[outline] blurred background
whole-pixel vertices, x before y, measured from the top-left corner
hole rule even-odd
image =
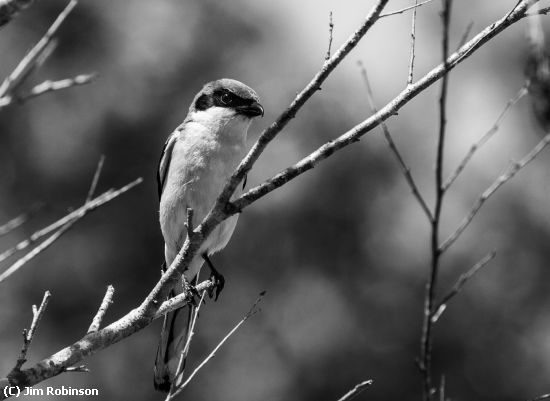
[[[374,1],[165,1],[82,1],[60,30],[57,50],[31,80],[32,84],[94,71],[101,75],[94,84],[46,95],[0,111],[0,225],[42,201],[46,206],[28,225],[0,239],[0,250],[6,249],[84,202],[100,154],[107,156],[97,193],[143,176],[145,183],[89,215],[50,248],[0,286],[0,369],[3,375],[13,367],[21,346],[21,330],[31,324],[31,304],[40,302],[45,289],[54,294],[29,354],[29,365],[76,341],[85,333],[109,283],[117,290],[104,322],[112,322],[137,305],[158,279],[164,249],[157,219],[156,167],[165,138],[185,117],[190,101],[205,82],[225,76],[241,80],[258,91],[267,114],[249,130],[250,145],[322,65],[327,50],[329,11],[333,11],[334,29],[333,51],[357,28]],[[336,400],[359,381],[372,378],[375,384],[357,398],[367,400],[421,399],[422,386],[415,359],[419,354],[424,288],[430,259],[428,224],[378,130],[245,210],[228,247],[213,260],[226,276],[226,288],[217,304],[209,300],[201,314],[188,365],[190,372],[247,311],[261,290],[268,290],[261,310],[237,332],[184,392],[179,399],[222,400]],[[491,198],[459,241],[443,257],[438,295],[446,294],[460,274],[493,249],[498,257],[468,283],[434,327],[434,376],[445,376],[448,396],[455,400],[524,400],[550,391],[550,247],[550,154],[548,150]],[[262,156],[247,179],[250,188],[371,115],[357,60],[366,65],[378,107],[392,99],[406,84],[409,57],[411,12],[381,20]],[[448,135],[445,157],[445,175],[450,174],[474,141],[491,127],[507,101],[522,87],[528,49],[526,20],[507,30],[454,70],[450,79]],[[142,400],[164,399],[153,390],[152,369],[161,321],[84,361],[92,373],[63,374],[38,386],[98,387],[101,400],[123,399]],[[529,98],[523,98],[511,112],[496,135],[478,153],[450,191],[443,208],[442,238],[451,233],[481,192],[502,172],[511,159],[519,159],[537,143],[543,133],[532,114]],[[387,123],[423,193],[432,205],[437,124],[438,83],[406,106]],[[37,2],[0,31],[0,76],[5,77],[52,23],[66,1]],[[436,1],[418,10],[415,80],[430,70],[440,60],[440,2]],[[507,12],[517,2],[462,0],[453,6],[450,49],[454,49],[471,20],[474,34]],[[408,0],[391,0],[387,12],[412,4]]]

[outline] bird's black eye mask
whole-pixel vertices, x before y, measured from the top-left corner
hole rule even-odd
[[[226,89],[215,90],[212,94],[204,94],[199,97],[196,101],[195,106],[196,110],[205,110],[211,107],[217,107],[234,108],[251,105],[255,101],[252,99],[244,99],[230,91]]]

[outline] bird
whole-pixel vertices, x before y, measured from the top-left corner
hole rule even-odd
[[[186,224],[188,208],[193,209],[193,221],[200,222],[207,215],[229,178],[245,155],[247,133],[253,119],[265,114],[256,91],[239,81],[225,78],[206,83],[193,99],[186,117],[168,138],[163,148],[158,167],[157,180],[160,201],[159,212],[160,225],[165,244],[163,270],[170,266],[187,238]],[[190,305],[165,315],[154,366],[154,387],[159,391],[168,392],[181,375],[177,370],[188,333],[194,306]],[[186,270],[171,296],[181,293],[192,287],[204,262],[210,267],[212,278],[216,286],[216,300],[226,281],[212,264],[209,257],[226,246],[234,230],[238,217],[237,213],[219,224],[205,240]],[[233,196],[240,194],[240,187]]]

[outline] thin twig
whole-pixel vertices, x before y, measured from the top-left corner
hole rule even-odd
[[[77,220],[76,219],[67,223],[40,244],[19,259],[0,274],[0,283],[8,278],[26,264],[48,248],[72,227]]]
[[[447,295],[444,296],[434,309],[431,319],[433,324],[437,321],[445,310],[449,301],[461,291],[463,287],[469,279],[473,277],[476,273],[490,262],[496,255],[496,251],[493,251],[487,255],[479,261],[466,272],[460,275],[457,281]]]
[[[33,205],[29,211],[23,213],[4,224],[0,226],[0,236],[6,235],[12,231],[16,229],[25,223],[39,212],[43,208],[44,204],[42,203],[38,203]]]
[[[1,98],[0,99],[0,109],[10,105],[16,101],[20,103],[32,98],[51,92],[63,90],[73,87],[91,83],[96,80],[98,74],[82,74],[75,77],[56,81],[47,80],[35,86],[27,93],[19,95],[7,95]]]
[[[380,15],[380,18],[382,18],[394,15],[401,14],[407,11],[412,9],[416,10],[417,8],[422,6],[434,0],[426,0],[420,3],[415,2],[415,5],[406,7],[402,9]]]
[[[292,102],[271,125],[262,132],[256,142],[233,173],[224,187],[214,206],[205,219],[211,218],[213,211],[223,210],[226,206],[239,184],[245,177],[261,154],[267,146],[285,127],[295,116],[307,101],[318,91],[322,84],[331,73],[350,52],[356,47],[359,42],[375,23],[380,18],[378,17],[389,0],[378,0],[366,17],[362,24],[330,58],[315,75],[302,91],[298,94]]]
[[[517,0],[517,3],[515,5],[508,13],[505,17],[506,20],[517,8],[522,1],[523,0]]]
[[[457,229],[439,246],[442,253],[449,248],[460,236],[472,221],[475,216],[487,200],[492,195],[504,184],[512,178],[522,169],[532,161],[550,142],[550,133],[548,133],[535,147],[518,162],[511,162],[505,172],[494,181],[482,194],[476,201]]]
[[[533,398],[527,401],[540,401],[548,399],[550,399],[550,393],[549,393],[547,394],[546,394]]]
[[[405,162],[393,140],[386,124],[382,121],[379,122],[384,135],[384,137],[392,153],[395,157],[408,184],[414,196],[417,200],[430,222],[433,220],[432,214],[426,202],[422,196],[412,176],[410,169]],[[366,69],[360,61],[358,62],[366,88],[368,101],[372,112],[375,116],[378,112],[374,102],[373,95]]]
[[[116,198],[142,182],[143,180],[141,177],[116,190],[110,189],[84,205],[53,223],[46,227],[33,233],[28,239],[22,241],[15,246],[7,250],[0,254],[0,263],[20,251],[25,249],[29,246],[33,244],[41,238],[59,229],[74,220],[79,220],[92,211]]]
[[[181,293],[176,296],[169,299],[163,302],[154,316],[153,319],[157,319],[163,317],[167,313],[171,312],[180,308],[188,304],[189,302],[189,296],[185,293]],[[203,292],[214,286],[213,282],[209,280],[205,280],[194,287],[199,292]]]
[[[90,371],[89,368],[88,369],[86,365],[78,365],[80,366],[69,367],[65,369],[65,372],[72,372],[87,373]]]
[[[38,310],[34,304],[33,307],[33,317],[31,325],[29,330],[23,330],[23,345],[18,359],[14,368],[15,371],[19,371],[23,365],[26,361],[26,357],[30,346],[41,319],[44,313],[49,301],[51,294],[48,290],[44,294],[43,299]]]
[[[407,81],[407,85],[411,85],[413,81],[414,67],[415,53],[416,31],[416,18],[417,14],[418,0],[415,0],[415,3],[412,17],[411,32],[411,51]]]
[[[436,292],[441,253],[439,249],[439,232],[442,207],[444,198],[443,181],[443,170],[444,148],[446,132],[446,105],[449,74],[445,74],[442,80],[441,91],[439,101],[439,131],[437,147],[435,175],[435,202],[433,218],[431,225],[431,261],[430,272],[426,286],[422,329],[420,366],[423,379],[423,397],[424,401],[430,401],[432,392],[432,376],[431,363],[432,341],[432,323],[431,319]],[[447,63],[449,48],[449,31],[452,0],[443,0],[442,23],[443,28],[442,41],[442,57],[445,69],[448,69]]]
[[[441,377],[440,385],[439,389],[440,401],[445,401],[445,377],[443,374]]]
[[[228,206],[228,201],[236,187],[233,182],[239,180],[242,174],[248,171],[262,152],[267,144],[263,139],[259,140],[235,172],[214,206],[201,225],[205,233],[211,231],[220,217],[238,213],[254,202],[299,176],[312,169],[321,162],[345,147],[357,142],[379,124],[394,115],[413,98],[437,81],[450,70],[470,56],[482,46],[508,27],[524,18],[526,10],[535,0],[526,0],[506,19],[502,18],[490,24],[470,40],[456,52],[449,56],[445,63],[441,63],[413,84],[406,88],[393,99],[380,109],[378,113],[368,118],[334,139],[324,144],[299,161],[273,176],[257,186],[252,188],[234,200]],[[269,142],[283,127],[276,122],[259,137],[265,134]],[[289,107],[286,111],[296,113],[295,109]],[[192,247],[198,247],[197,243]]]
[[[190,327],[182,355],[184,355],[184,358],[187,357],[189,350],[192,338],[194,334],[194,331],[196,323],[200,310],[201,306],[203,305],[205,296],[207,292],[207,290],[203,290],[197,306],[195,309]],[[182,371],[178,372],[182,374]]]
[[[334,26],[333,19],[333,15],[332,11],[330,11],[329,18],[329,38],[328,49],[325,57],[325,61],[327,61],[330,59],[331,55],[331,49],[333,38],[333,32]]]
[[[497,118],[493,125],[491,127],[477,142],[473,144],[464,158],[447,180],[443,187],[446,192],[464,169],[476,151],[492,137],[498,130],[502,121],[507,114],[509,110],[511,110],[516,103],[528,93],[528,83],[525,83],[518,91],[514,97],[508,100],[504,108]]]
[[[88,334],[98,331],[101,325],[101,323],[110,305],[114,301],[112,301],[114,294],[114,288],[111,284],[107,288],[106,292],[99,308],[91,323],[87,332]]]
[[[147,326],[155,319],[159,317],[159,300],[164,298],[178,281],[204,241],[223,220],[238,212],[262,197],[315,167],[320,162],[335,154],[341,149],[357,141],[380,122],[395,114],[405,105],[439,79],[452,68],[465,60],[488,42],[525,17],[528,6],[539,0],[525,0],[507,19],[501,18],[491,23],[455,53],[449,56],[446,65],[440,64],[399,94],[379,111],[378,115],[370,117],[333,140],[326,143],[298,162],[249,191],[230,204],[228,203],[238,185],[268,144],[286,125],[313,94],[336,66],[332,65],[328,68],[325,63],[312,81],[271,126],[260,137],[261,146],[257,144],[233,174],[212,209],[195,230],[198,234],[192,242],[187,239],[171,266],[139,306],[133,309],[116,321],[95,333],[87,335],[23,371],[18,375],[0,379],[0,383],[31,386],[61,374],[64,368],[75,365],[84,359],[132,335]],[[376,19],[378,7],[384,4],[377,3],[373,12],[355,35],[360,35],[372,25]],[[175,305],[175,301],[167,301],[161,304],[165,312],[188,303],[180,298],[181,304]],[[338,51],[330,58],[339,62],[346,56]],[[344,48],[353,47],[353,44],[345,44]],[[205,286],[211,286],[212,282],[206,282]],[[0,400],[6,398],[0,393]]]
[[[177,388],[181,383],[181,381],[184,369],[185,361],[188,355],[190,346],[191,343],[200,309],[203,304],[205,295],[207,291],[203,290],[200,299],[197,306],[194,309],[186,340],[183,351],[181,353],[177,368],[171,386],[169,393],[167,395],[166,400],[169,401],[173,395]]]
[[[265,291],[262,291],[259,296],[250,309],[245,315],[237,324],[234,328],[229,331],[227,335],[223,338],[213,350],[195,369],[189,376],[183,384],[179,385],[176,391],[170,396],[165,399],[168,401],[172,399],[180,393],[200,370],[203,367],[214,357],[216,353],[223,345],[239,328],[242,324],[252,316],[259,311],[257,307],[260,302],[265,294]]]
[[[474,25],[474,21],[470,21],[465,30],[458,45],[456,50],[457,50],[463,46],[466,42]]]
[[[28,72],[31,71],[37,60],[46,48],[61,25],[77,4],[77,0],[71,0],[62,12],[61,12],[42,38],[38,42],[20,62],[12,72],[3,82],[0,86],[0,98],[1,98],[11,93],[18,88],[28,75]]]
[[[234,208],[230,201],[235,191],[267,146],[284,128],[311,97],[320,90],[321,85],[342,60],[346,57],[378,19],[380,13],[389,0],[378,0],[361,25],[339,49],[333,54],[329,60],[324,62],[321,68],[301,92],[297,94],[291,103],[268,128],[263,131],[255,143],[226,182],[221,192],[213,205],[198,227],[193,231],[198,234],[186,238],[180,250],[169,267],[142,303],[140,307],[145,315],[150,316],[154,315],[158,307],[158,300],[166,297],[170,291],[179,281],[183,272],[199,249],[203,242],[222,221],[239,211]]]
[[[99,159],[98,164],[93,177],[85,202],[86,203],[90,202],[93,198],[94,194],[96,190],[99,178],[102,171],[103,166],[105,159],[105,155],[102,154]]]
[[[348,401],[350,400],[359,394],[367,387],[371,385],[372,385],[373,381],[371,380],[367,380],[360,383],[359,383],[351,390],[339,399],[338,401]]]

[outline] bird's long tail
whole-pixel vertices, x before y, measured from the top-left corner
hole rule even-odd
[[[181,356],[185,346],[191,318],[193,311],[193,307],[188,306],[167,314],[164,319],[154,367],[154,383],[155,389],[165,392],[169,392],[173,382],[177,380],[176,375]],[[185,359],[182,365],[181,374],[185,365]]]
[[[155,361],[154,368],[154,383],[155,389],[165,392],[169,392],[174,381],[179,380],[176,376],[177,373],[181,376],[185,363],[184,358],[181,371],[177,372],[180,360],[186,344],[194,308],[190,305],[185,307],[178,309],[165,315]],[[171,291],[170,298],[178,294],[181,290]]]

